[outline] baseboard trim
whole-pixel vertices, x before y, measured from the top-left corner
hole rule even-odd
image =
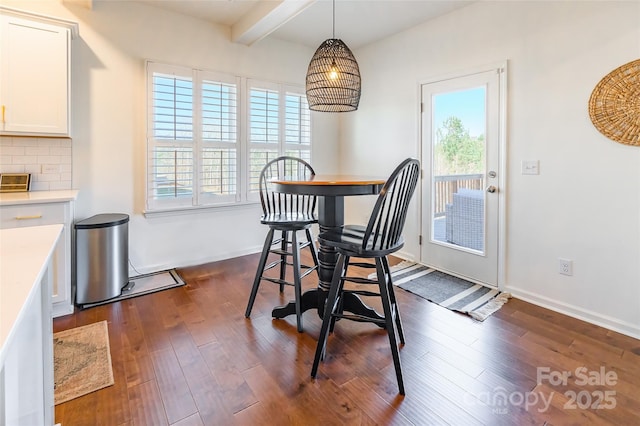
[[[74,312],[74,308],[73,304],[69,303],[59,304],[54,303],[52,309],[52,317],[55,318],[71,314]]]
[[[232,252],[227,252],[226,253],[208,257],[192,258],[188,260],[180,261],[169,264],[167,263],[141,266],[136,266],[136,270],[129,270],[129,276],[131,277],[137,275],[149,274],[176,268],[181,268],[200,265],[208,263],[220,261],[243,256],[260,252],[262,249],[262,245]]]
[[[634,324],[622,321],[612,317],[604,315],[572,305],[561,302],[512,286],[506,286],[506,290],[514,297],[525,301],[590,323],[640,340],[640,327]]]

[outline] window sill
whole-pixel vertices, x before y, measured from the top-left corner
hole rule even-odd
[[[250,202],[214,205],[200,206],[191,206],[187,207],[183,206],[179,207],[163,209],[157,209],[149,211],[143,211],[144,218],[152,218],[195,214],[212,213],[222,211],[228,211],[248,209],[252,209],[260,206],[260,201],[252,201]]]

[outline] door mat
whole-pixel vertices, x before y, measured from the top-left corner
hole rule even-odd
[[[174,269],[163,271],[131,277],[128,285],[122,291],[120,296],[102,301],[82,305],[83,309],[110,303],[159,291],[185,285],[185,283],[175,270]]]
[[[53,335],[54,357],[54,401],[55,405],[68,401],[114,384],[108,333],[107,321],[99,322],[59,332]]]
[[[510,293],[503,292],[458,278],[414,262],[404,261],[390,268],[394,285],[448,309],[466,314],[477,320],[482,321],[502,307],[511,297]]]

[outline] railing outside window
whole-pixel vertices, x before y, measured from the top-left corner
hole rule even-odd
[[[463,175],[443,175],[434,177],[434,217],[439,217],[444,216],[446,204],[450,204],[453,199],[453,194],[457,192],[459,188],[476,189],[482,189],[484,186],[484,174],[465,174]]]

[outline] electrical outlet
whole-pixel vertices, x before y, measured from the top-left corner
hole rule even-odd
[[[561,274],[571,276],[573,275],[573,261],[569,259],[558,258],[558,272]]]
[[[60,173],[60,165],[56,164],[43,164],[41,168],[41,172],[44,174]]]

